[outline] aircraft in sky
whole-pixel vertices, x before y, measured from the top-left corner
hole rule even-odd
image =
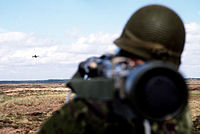
[[[40,56],[36,55],[33,55],[32,58],[38,58]]]

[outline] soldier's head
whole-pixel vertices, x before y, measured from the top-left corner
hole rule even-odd
[[[142,8],[136,11],[130,18],[124,28],[122,33],[120,37],[113,42],[122,50],[130,54],[140,58],[146,61],[156,60],[160,60],[173,63],[178,67],[181,62],[181,55],[184,48],[185,38],[185,30],[184,25],[181,19],[175,12],[168,8],[164,6],[158,5],[150,5]]]

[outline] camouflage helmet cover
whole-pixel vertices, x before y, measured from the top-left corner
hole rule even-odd
[[[128,52],[138,56],[146,60],[162,60],[174,63],[175,65],[179,66],[180,60],[181,55],[184,48],[185,38],[185,30],[184,25],[181,19],[175,12],[168,8],[164,6],[158,5],[150,5],[142,8],[136,11],[130,18],[124,28],[122,33],[120,37],[113,42],[120,48]]]

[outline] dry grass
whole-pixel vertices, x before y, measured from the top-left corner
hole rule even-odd
[[[17,133],[24,134],[32,134],[37,133],[41,125],[47,118],[51,116],[52,112],[53,112],[60,108],[65,102],[65,98],[69,90],[65,88],[64,83],[44,84],[28,84],[22,83],[24,84],[0,84],[0,134],[13,134]],[[189,86],[191,90],[190,95],[189,104],[191,109],[193,122],[195,127],[194,128],[195,132],[200,131],[200,83],[197,84],[193,82]]]
[[[2,88],[0,96],[0,134],[3,133],[7,134],[10,133],[36,133],[41,125],[52,113],[58,109],[64,104],[66,95],[69,90],[64,87],[64,84],[59,85],[57,84],[19,84],[15,84],[5,85],[1,84],[1,88]]]
[[[193,125],[194,127],[193,128],[194,134],[200,134],[200,86],[199,88],[195,88],[195,90],[190,91],[190,95],[189,104],[192,115]]]

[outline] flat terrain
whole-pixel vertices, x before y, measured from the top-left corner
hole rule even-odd
[[[13,134],[17,133],[24,134],[36,134],[42,124],[47,118],[51,116],[51,114],[62,106],[65,102],[65,98],[70,89],[66,88],[64,83],[36,83],[32,84],[28,83],[23,83],[19,84],[0,84],[0,134]],[[191,109],[194,126],[194,133],[200,133],[200,81],[194,81],[192,80],[187,82],[190,89],[190,95],[189,104]]]
[[[65,98],[66,94],[70,91],[66,88],[65,87],[64,83],[38,83],[32,84],[28,83],[24,83],[22,84],[0,84],[0,134],[17,133],[21,133],[25,134],[30,133],[32,134],[37,132],[42,123],[46,119],[55,111],[61,107],[65,102]]]

